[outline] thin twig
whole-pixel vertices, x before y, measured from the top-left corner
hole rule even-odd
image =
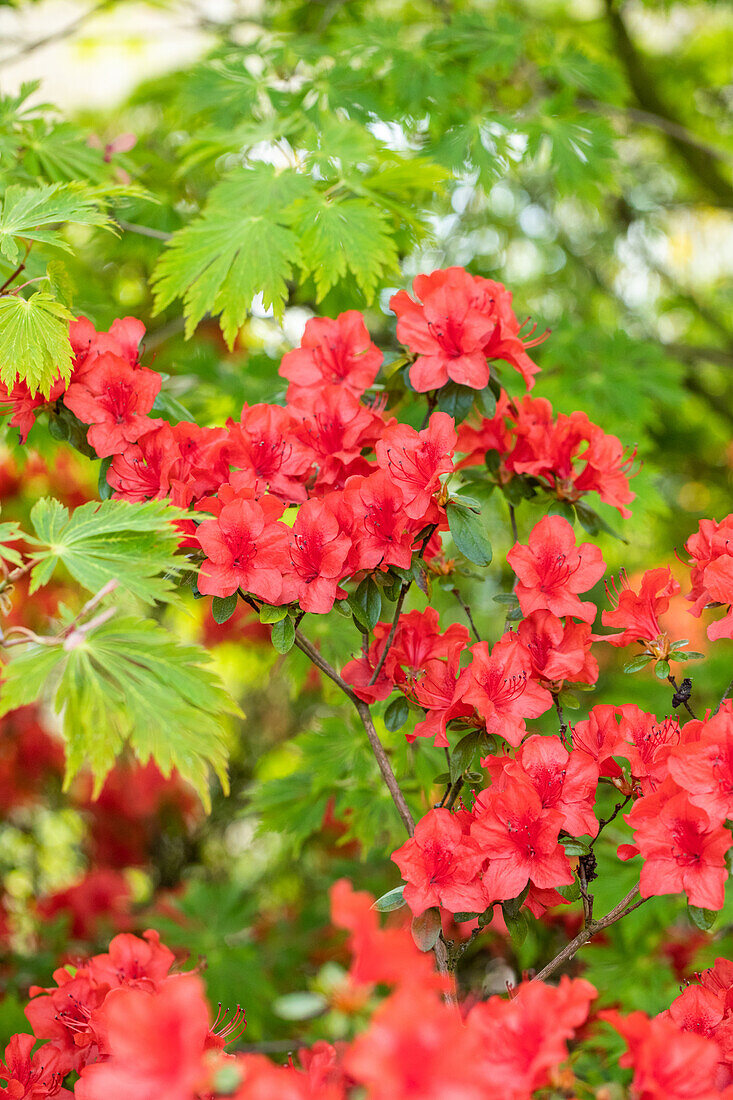
[[[409,836],[414,834],[415,823],[403,794],[395,776],[384,748],[374,726],[369,706],[359,699],[338,673],[297,629],[295,635],[295,645],[308,656],[311,661],[343,691],[352,702],[360,717],[383,778]]]
[[[510,520],[514,542],[515,544],[519,542],[519,536],[514,505],[508,502],[508,507]]]
[[[599,822],[599,826],[597,834],[590,842],[589,847],[592,849],[604,828],[613,821],[630,800],[631,796],[629,793],[625,799],[617,804],[610,816],[606,819],[601,819]]]
[[[410,586],[411,581],[403,582],[396,605],[391,628],[382,651],[381,655],[373,673],[369,681],[368,686],[374,685],[378,679],[383,667],[398,628],[398,622],[404,601]]]
[[[632,889],[608,914],[597,920],[591,920],[585,928],[571,941],[538,973],[534,976],[533,981],[543,981],[562,965],[572,959],[581,947],[585,945],[593,936],[616,922],[647,900],[643,898],[634,904],[629,905],[638,893],[639,887],[638,882]]]
[[[733,694],[733,681],[732,679],[722,696],[716,708],[714,713],[717,714],[724,702],[728,700]]]
[[[117,223],[123,230],[154,239],[163,241],[167,241],[171,239],[173,235],[172,233],[117,218]]]
[[[472,615],[469,605],[464,600],[458,588],[453,588],[451,591],[458,601],[467,617],[472,632],[477,642],[481,642],[481,638],[474,621]]]

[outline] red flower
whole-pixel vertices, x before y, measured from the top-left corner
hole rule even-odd
[[[36,1040],[34,1036],[23,1034],[17,1034],[12,1036],[5,1049],[4,1060],[0,1059],[0,1077],[6,1080],[5,1087],[0,1086],[0,1094],[11,1100],[44,1100],[48,1097],[73,1098],[73,1093],[61,1087],[61,1081],[66,1072],[61,1066],[57,1052],[46,1046],[30,1055]]]
[[[514,776],[505,789],[485,791],[476,807],[477,815],[469,834],[477,841],[484,856],[489,862],[484,872],[483,881],[487,899],[503,900],[517,898],[529,881],[542,890],[570,884],[575,880],[563,848],[558,842],[559,831],[563,825],[563,816],[558,810],[545,809],[535,787],[528,781]]]
[[[63,380],[57,379],[51,386],[48,398],[39,392],[32,394],[26,383],[20,379],[10,390],[4,383],[0,382],[0,412],[8,412],[12,414],[8,425],[19,429],[19,442],[24,444],[35,421],[36,411],[48,404],[57,400],[65,390],[66,384]]]
[[[229,479],[235,489],[251,488],[258,497],[268,489],[286,502],[301,502],[306,500],[305,484],[312,466],[312,452],[295,437],[296,419],[290,411],[275,405],[261,404],[243,408],[239,424],[229,421],[229,437],[225,451],[228,461],[240,470]]]
[[[100,458],[120,453],[146,433],[152,431],[161,422],[150,419],[148,415],[161,386],[161,376],[156,372],[143,368],[134,368],[127,361],[110,354],[101,357],[89,371],[85,372],[81,381],[73,381],[64,395],[64,404],[85,424],[91,425],[87,434],[88,441]]]
[[[139,356],[139,345],[145,333],[145,328],[142,322],[132,317],[117,319],[113,322],[108,333],[98,332],[87,318],[79,317],[69,325],[69,338],[75,357],[73,372],[73,381],[80,381],[94,366],[100,357],[110,354],[124,360],[132,366],[138,363]]]
[[[415,390],[423,392],[439,388],[452,381],[477,389],[484,389],[489,383],[489,367],[486,358],[504,360],[521,373],[529,388],[533,383],[533,375],[539,370],[526,353],[525,348],[532,345],[523,341],[519,334],[520,326],[511,308],[511,295],[502,284],[471,275],[459,266],[419,276],[413,282],[414,301],[404,290],[391,297],[390,307],[397,315],[397,337],[418,357],[410,369],[410,381]]]
[[[586,683],[595,683],[598,678],[598,663],[591,653],[591,625],[568,620],[564,623],[548,610],[537,610],[519,624],[517,634],[530,655],[532,677],[543,683],[561,683],[565,680]]]
[[[568,1057],[567,1042],[587,1019],[590,1003],[597,995],[594,987],[586,981],[563,975],[557,987],[534,981],[521,983],[512,993],[511,1000],[496,995],[472,1008],[467,1017],[467,1027],[479,1037],[489,1067],[491,1090],[487,1095],[497,1100],[521,1100],[551,1084],[551,1071]]]
[[[54,1066],[63,1077],[71,1070],[77,1071],[98,1057],[101,1038],[99,1028],[99,1011],[109,991],[109,986],[96,981],[82,966],[73,977],[64,967],[57,970],[52,974],[58,986],[45,989],[31,986],[30,993],[32,999],[24,1011],[37,1038],[50,1041],[43,1046],[44,1056],[52,1058]]]
[[[447,735],[447,725],[452,719],[471,716],[474,708],[462,700],[462,685],[467,675],[466,671],[459,675],[459,653],[447,661],[433,659],[427,660],[419,675],[409,683],[409,687],[403,688],[411,699],[426,710],[426,717],[416,724],[412,732],[405,734],[409,743],[420,737],[433,737],[435,747],[447,747],[449,743]]]
[[[727,819],[733,819],[733,703],[727,699],[721,706],[717,714],[710,718],[702,727],[699,741],[684,744],[672,749],[667,761],[669,773],[677,784],[688,793],[689,800],[693,805],[705,810],[712,821],[721,823]]]
[[[452,912],[471,911],[482,912],[486,904],[486,897],[478,875],[484,858],[475,842],[465,836],[455,816],[448,809],[433,809],[418,822],[414,836],[392,854],[392,859],[398,866],[406,883],[404,897],[414,915],[419,915],[432,906],[440,906]]]
[[[710,818],[704,810],[692,805],[687,794],[668,779],[657,791],[638,800],[625,818],[634,829],[634,845],[622,845],[618,853],[623,858],[630,858],[638,852],[645,861],[640,875],[640,894],[644,897],[685,892],[691,905],[717,910],[723,906],[725,883],[728,877],[724,856],[733,843],[733,838],[726,828]]]
[[[190,502],[187,482],[181,483],[181,460],[180,449],[173,430],[170,425],[164,423],[143,437],[139,443],[127,447],[122,454],[116,454],[113,458],[107,477],[115,498],[136,502],[152,499],[161,499],[172,493],[174,482],[178,481],[181,491],[173,494],[177,505],[182,506]]]
[[[105,1030],[110,1055],[109,1060],[85,1067],[75,1087],[75,1096],[82,1100],[180,1100],[194,1095],[195,1088],[203,1073],[203,1055],[209,1032],[208,1010],[200,980],[191,974],[169,978],[154,994],[138,988],[124,988],[111,991],[104,1005]]]
[[[301,506],[292,529],[293,533],[290,554],[293,571],[292,580],[295,590],[291,598],[298,600],[302,609],[307,612],[323,614],[331,610],[338,591],[339,580],[344,577],[344,565],[351,546],[351,540],[341,530],[336,517],[324,501],[311,499]]]
[[[295,401],[302,390],[309,391],[328,385],[340,385],[358,398],[373,384],[382,361],[382,352],[372,343],[361,312],[350,310],[334,318],[312,318],[306,324],[300,347],[285,354],[278,372],[292,383],[288,391],[288,401]]]
[[[619,729],[619,719],[621,715],[621,709],[607,704],[600,704],[591,709],[587,720],[579,722],[572,730],[573,749],[596,762],[602,776],[617,777],[621,775],[621,769],[612,757],[624,753],[626,747]]]
[[[334,925],[349,932],[348,944],[352,959],[349,975],[352,981],[359,986],[378,984],[421,986],[425,988],[432,988],[441,983],[430,958],[418,950],[407,927],[380,927],[379,915],[373,905],[373,897],[365,892],[356,892],[347,880],[341,879],[334,884],[330,891],[331,917]]]
[[[605,569],[600,550],[589,542],[576,546],[574,532],[568,521],[558,516],[548,516],[535,525],[529,537],[527,546],[517,543],[506,557],[519,580],[515,590],[524,616],[540,609],[547,609],[557,616],[573,616],[592,623],[597,611],[593,603],[580,601],[577,594],[588,590],[600,579]]]
[[[640,1100],[713,1100],[721,1095],[716,1084],[716,1070],[719,1054],[715,1043],[708,1039],[682,1030],[669,1020],[661,1018],[649,1019],[643,1012],[635,1012],[624,1018],[617,1011],[606,1011],[599,1014],[624,1037],[629,1050],[621,1056],[620,1065],[634,1069],[632,1088]]]
[[[667,777],[670,753],[680,741],[681,734],[677,718],[666,718],[659,722],[654,715],[643,711],[635,705],[628,704],[618,709],[620,716],[619,732],[624,741],[616,748],[616,755],[622,755],[628,759],[632,776],[639,784],[644,794],[653,792]]]
[[[198,586],[202,593],[224,597],[232,594],[240,588],[276,606],[280,600],[283,584],[283,574],[290,569],[290,530],[285,524],[270,519],[259,501],[237,499],[224,506],[216,519],[203,522],[197,529],[197,538],[207,558],[199,571]]]
[[[402,493],[386,471],[379,470],[368,477],[356,477],[350,478],[344,491],[344,503],[351,511],[353,522],[350,533],[359,559],[359,568],[371,570],[380,565],[393,565],[405,569],[410,567],[416,537],[425,522],[431,522],[433,517],[429,516],[419,521],[410,519],[404,507]],[[362,535],[357,538],[358,530]]]
[[[692,590],[686,598],[694,603],[689,612],[698,618],[707,605],[716,603],[725,605],[729,608],[723,618],[709,625],[707,633],[711,640],[733,637],[733,574],[733,515],[729,515],[719,523],[713,520],[704,519],[700,521],[699,530],[689,538],[685,546],[690,556]]]
[[[472,661],[462,687],[462,698],[473,706],[484,723],[488,733],[501,735],[513,746],[518,745],[526,732],[525,719],[538,717],[553,705],[551,693],[531,679],[529,654],[515,633],[508,633],[497,642],[490,653],[486,642],[476,643],[471,649]]]
[[[173,952],[160,943],[160,936],[156,930],[145,930],[142,938],[128,933],[122,933],[112,939],[107,952],[92,957],[87,968],[90,975],[99,982],[113,988],[123,985],[138,987],[151,991],[167,977],[175,959]]]
[[[638,592],[632,590],[624,569],[619,576],[620,587],[617,589],[613,582],[605,587],[610,601],[613,605],[613,611],[602,611],[602,625],[621,628],[621,634],[595,636],[597,640],[607,641],[612,645],[621,647],[636,642],[642,643],[657,641],[664,634],[657,618],[668,610],[670,598],[679,593],[680,587],[673,577],[669,568],[665,567],[644,572]]]
[[[582,753],[567,751],[559,737],[534,735],[523,742],[515,756],[490,756],[482,760],[482,767],[487,768],[492,776],[492,790],[503,790],[516,781],[528,781],[535,789],[544,808],[557,810],[562,816],[562,828],[573,836],[596,835],[599,826],[593,810],[599,774],[597,765]]]
[[[378,465],[389,473],[390,478],[399,488],[402,493],[405,512],[413,519],[421,519],[425,516],[432,498],[440,487],[439,475],[453,471],[452,456],[457,440],[453,418],[442,412],[432,413],[427,428],[418,432],[406,425],[399,425],[387,429],[375,447]]]
[[[356,1038],[344,1060],[345,1070],[366,1089],[370,1100],[485,1100],[491,1094],[489,1060],[483,1052],[477,1035],[463,1025],[459,1015],[452,1007],[444,1004],[437,994],[405,988],[387,999],[374,1014],[367,1030]]]
[[[58,914],[66,914],[69,918],[69,930],[72,937],[79,939],[90,939],[97,933],[101,924],[108,922],[117,928],[129,925],[128,916],[131,905],[131,891],[127,881],[120,871],[101,867],[89,871],[80,880],[69,887],[40,899],[38,903],[39,913],[47,920]]]
[[[362,450],[372,446],[384,431],[385,423],[380,413],[361,404],[352,393],[337,385],[299,391],[297,400],[290,407],[298,422],[295,432],[296,439],[310,451],[317,465],[315,489],[318,496],[332,489],[343,488],[348,476],[368,474],[373,467],[362,457]]]

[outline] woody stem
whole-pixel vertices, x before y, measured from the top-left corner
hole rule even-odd
[[[403,583],[397,602],[390,631],[388,635],[380,657],[372,676],[369,681],[369,686],[375,684],[379,677],[385,662],[397,630],[399,618],[406,595],[410,586],[410,581]]]
[[[572,959],[581,947],[585,945],[594,935],[618,921],[647,900],[643,898],[631,905],[640,888],[637,883],[629,892],[609,913],[597,920],[591,920],[583,930],[572,940],[534,977],[534,981],[543,981],[562,965]]]
[[[338,673],[300,632],[295,630],[295,645],[308,656],[311,661],[343,691],[351,701],[358,712],[383,778],[409,836],[414,834],[414,820],[395,776],[384,748],[374,726],[369,706],[359,699]]]

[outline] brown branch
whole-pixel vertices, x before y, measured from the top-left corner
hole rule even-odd
[[[356,708],[365,730],[382,775],[396,808],[409,836],[414,834],[414,820],[395,776],[384,748],[374,726],[369,706],[358,697],[338,673],[300,632],[295,630],[295,645],[305,653],[314,664],[346,694]]]
[[[538,973],[534,976],[533,981],[543,981],[562,965],[572,959],[578,951],[582,947],[595,935],[616,922],[643,903],[646,899],[641,899],[633,905],[629,905],[638,893],[639,887],[637,883],[632,889],[608,914],[597,920],[591,920],[585,928],[572,940]]]
[[[456,598],[460,604],[467,618],[471,628],[471,630],[477,642],[481,642],[481,637],[474,622],[469,605],[465,602],[460,592],[456,586],[450,591]]]
[[[717,714],[724,702],[728,700],[733,694],[733,680],[731,680],[721,698],[716,708],[714,713]]]
[[[396,633],[398,626],[398,621],[411,581],[403,583],[396,605],[391,628],[382,651],[381,655],[370,680],[368,686],[375,684],[379,677],[385,662]]]

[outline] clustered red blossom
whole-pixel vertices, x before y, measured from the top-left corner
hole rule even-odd
[[[110,462],[107,478],[115,497],[132,501],[169,497],[173,504],[202,513],[201,522],[185,524],[186,546],[204,554],[198,585],[202,594],[224,597],[240,591],[270,604],[298,603],[304,612],[323,614],[347,594],[342,582],[366,572],[409,568],[418,550],[429,563],[441,552],[440,532],[448,530],[444,481],[453,473],[455,449],[477,450],[471,441],[460,443],[452,416],[435,411],[420,431],[397,422],[377,399],[366,397],[384,358],[369,336],[361,313],[351,310],[334,319],[314,318],[307,323],[301,345],[283,357],[280,372],[289,382],[285,405],[245,405],[239,420],[212,429],[183,421],[172,425],[152,413],[162,380],[157,373],[140,365],[138,348],[145,330],[133,317],[114,322],[108,333],[98,333],[85,318],[71,324],[71,341],[75,356],[70,384],[56,383],[48,400],[56,409],[63,405],[87,428],[87,445]],[[419,391],[437,390],[449,381],[481,390],[489,384],[490,363],[509,363],[530,386],[538,369],[529,359],[508,291],[501,284],[452,268],[415,278],[414,299],[402,291],[392,298],[398,337],[407,344],[411,385]],[[593,439],[574,496],[561,489],[568,477],[561,451],[545,460],[544,471],[555,469],[554,494],[570,500],[593,488],[612,501],[630,501],[626,466],[611,459],[614,441],[586,422]],[[19,384],[0,396],[24,440],[44,399]],[[293,524],[284,522],[283,515],[291,505],[299,508]]]
[[[631,514],[627,506],[635,497],[629,486],[629,476],[635,456],[625,454],[623,446],[618,438],[605,432],[580,411],[555,416],[549,401],[527,395],[515,402],[502,392],[494,415],[475,423],[468,421],[459,427],[457,450],[466,456],[459,465],[465,467],[484,464],[490,454],[495,453],[499,464],[497,477],[502,485],[519,476],[535,478],[561,501],[577,503],[589,492],[596,491],[601,500],[617,509],[624,517]]]
[[[26,1014],[33,1033],[13,1035],[0,1062],[1,1093],[16,1100],[74,1097],[82,1100],[210,1100],[225,1096],[240,1100],[426,1100],[526,1100],[548,1086],[573,1095],[576,1078],[568,1062],[568,1045],[589,1022],[596,991],[588,981],[562,976],[557,986],[526,980],[502,996],[458,1008],[445,999],[446,979],[435,972],[428,956],[418,950],[406,926],[381,927],[370,894],[356,892],[342,879],[331,888],[332,923],[345,931],[352,962],[340,986],[332,991],[333,1006],[354,1012],[369,1006],[371,1017],[351,1042],[317,1042],[280,1066],[258,1053],[226,1052],[245,1026],[241,1008],[212,1017],[199,974],[176,970],[174,956],[153,931],[115,936],[107,950],[72,968],[57,968],[50,988],[32,988]],[[655,1019],[638,1011],[625,1018],[614,1010],[597,1014],[623,1035],[628,1047],[620,1063],[633,1069],[635,1094],[653,1100],[732,1096],[733,1073],[733,963],[721,958]],[[70,1072],[78,1075],[72,1091],[64,1086]],[[374,1009],[374,993],[379,987],[387,993]]]

